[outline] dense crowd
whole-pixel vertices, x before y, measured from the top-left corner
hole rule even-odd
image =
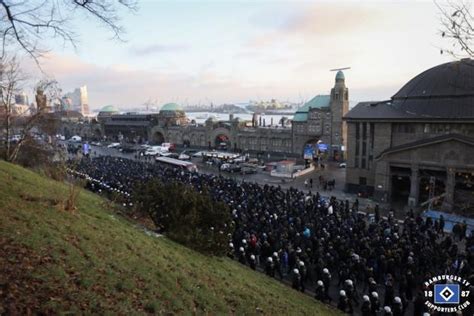
[[[200,192],[205,186],[214,199],[225,202],[231,209],[235,230],[230,238],[228,256],[253,269],[263,271],[271,277],[289,281],[295,289],[313,294],[320,301],[336,305],[341,311],[362,315],[409,315],[424,315],[429,312],[425,304],[422,285],[431,277],[442,274],[454,274],[474,282],[474,236],[466,237],[466,232],[455,235],[443,233],[444,221],[426,219],[409,212],[401,223],[392,216],[381,217],[378,208],[374,217],[369,220],[367,216],[359,212],[357,202],[341,201],[334,198],[324,199],[318,193],[313,194],[292,188],[286,190],[279,187],[239,181],[216,175],[200,174],[114,157],[100,157],[92,159],[83,159],[74,167],[76,174],[88,179],[87,187],[94,192],[118,192],[126,198],[126,205],[133,203],[130,195],[136,183],[159,177],[163,182],[178,181],[190,185]],[[464,315],[472,315],[472,309],[465,310]]]

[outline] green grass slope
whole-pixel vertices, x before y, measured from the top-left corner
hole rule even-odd
[[[336,311],[263,275],[252,271],[228,259],[209,258],[179,245],[163,237],[159,238],[149,236],[126,219],[114,214],[109,202],[87,191],[80,191],[76,213],[63,212],[61,205],[68,191],[66,185],[45,178],[31,171],[0,161],[0,314],[24,314],[35,312],[69,314],[143,314],[147,313],[164,314],[225,314],[310,315],[334,315]]]

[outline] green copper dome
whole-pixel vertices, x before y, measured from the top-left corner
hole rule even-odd
[[[113,105],[109,105],[102,107],[103,108],[99,111],[102,112],[107,112],[109,113],[114,112],[118,112],[118,109]]]
[[[340,70],[339,70],[336,75],[336,78],[334,79],[339,80],[345,80],[345,77],[344,73]]]
[[[176,103],[166,103],[168,104],[164,104],[161,108],[160,111],[183,111],[183,108],[179,105]]]

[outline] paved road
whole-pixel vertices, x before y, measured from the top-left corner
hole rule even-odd
[[[257,174],[252,174],[242,175],[237,173],[235,174],[224,172],[219,172],[216,166],[211,166],[202,162],[202,158],[192,158],[192,161],[197,165],[200,172],[211,174],[220,174],[226,177],[233,178],[240,181],[255,182],[261,184],[265,184],[279,186],[287,189],[291,187],[308,192],[318,192],[324,197],[329,197],[334,196],[340,200],[348,200],[353,203],[356,198],[359,200],[359,209],[365,211],[371,211],[378,203],[370,199],[357,197],[358,195],[344,192],[345,187],[346,169],[338,167],[338,163],[332,162],[325,162],[325,169],[319,169],[295,179],[282,179],[270,176],[268,172],[259,170]],[[108,148],[104,146],[92,146],[91,156],[107,155],[131,159],[138,160],[135,153],[123,153],[114,148]],[[319,176],[323,176],[327,180],[335,179],[335,188],[330,191],[325,191],[323,187],[318,187],[318,182]],[[381,215],[388,215],[389,205],[386,204],[380,204]],[[305,187],[305,180],[313,178],[313,188]],[[404,213],[399,211],[394,214],[400,219],[404,218]],[[154,160],[150,157],[148,161],[153,162]],[[145,161],[142,156],[140,160]]]

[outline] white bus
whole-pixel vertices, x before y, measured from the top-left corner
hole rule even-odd
[[[177,167],[183,169],[193,172],[193,171],[197,172],[198,171],[197,166],[193,163],[188,161],[184,161],[177,159],[166,157],[156,157],[156,162],[160,164],[173,167]]]

